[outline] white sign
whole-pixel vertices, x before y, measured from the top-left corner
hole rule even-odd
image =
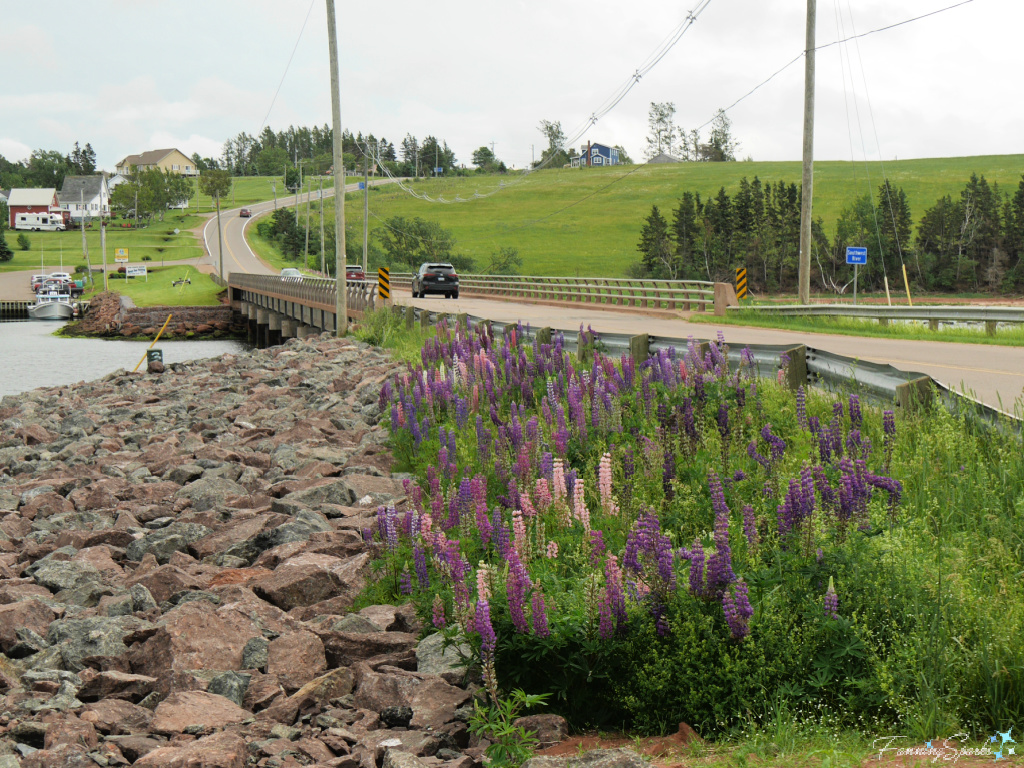
[[[129,277],[147,276],[147,268],[144,264],[140,266],[128,266],[126,269],[126,275]]]
[[[120,257],[115,259],[116,264],[117,263],[126,263],[130,260],[126,257]]]

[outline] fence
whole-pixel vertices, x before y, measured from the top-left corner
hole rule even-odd
[[[801,316],[837,316],[876,319],[884,326],[891,320],[906,320],[927,321],[932,329],[937,330],[941,323],[984,323],[989,334],[994,335],[998,323],[1024,323],[1024,308],[1008,307],[979,307],[958,305],[890,306],[854,306],[842,304],[806,305],[730,307],[731,311],[752,311],[766,315]]]

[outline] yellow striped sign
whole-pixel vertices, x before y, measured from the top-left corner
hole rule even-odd
[[[738,300],[746,297],[747,293],[747,272],[746,268],[736,268],[736,292]]]
[[[390,299],[390,277],[389,268],[385,267],[380,267],[378,270],[378,287],[379,297],[383,299]]]

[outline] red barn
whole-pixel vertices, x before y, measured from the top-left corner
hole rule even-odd
[[[15,229],[16,215],[28,213],[49,213],[62,214],[55,188],[43,189],[31,188],[27,189],[12,189],[9,196],[8,203],[10,217],[9,224],[11,230]]]

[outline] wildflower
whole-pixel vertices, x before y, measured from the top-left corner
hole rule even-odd
[[[428,588],[430,584],[427,566],[426,557],[423,548],[418,545],[414,547],[414,559],[415,569],[419,586],[423,589]]]
[[[546,607],[543,593],[540,589],[536,589],[533,594],[531,604],[532,610],[533,628],[535,636],[542,638],[549,637],[550,633],[546,611]]]
[[[412,594],[412,584],[411,575],[408,567],[408,563],[406,563],[401,574],[399,582],[399,592],[403,595],[408,595]]]
[[[833,577],[830,576],[828,587],[824,597],[824,610],[826,617],[833,619],[839,619],[838,606],[838,596],[835,590]]]
[[[618,511],[612,496],[612,479],[611,454],[607,452],[602,455],[599,465],[599,489],[602,507],[607,514],[616,514]]]
[[[729,520],[730,512],[726,504],[722,485],[716,473],[712,471],[709,475],[709,483],[712,500],[712,505],[715,512],[715,530],[714,534],[715,552],[708,558],[707,569],[707,588],[715,594],[720,594],[735,578],[731,561],[731,551],[729,543]]]
[[[508,556],[509,571],[506,583],[506,593],[510,616],[516,630],[521,633],[528,633],[529,627],[525,614],[525,598],[532,585],[525,567],[516,551],[512,550]]]
[[[743,526],[744,534],[750,548],[753,549],[757,547],[759,540],[756,525],[755,513],[752,505],[745,505],[743,509],[744,521]]]
[[[546,555],[548,559],[556,559],[558,555],[559,548],[557,542],[552,540],[548,542],[546,550]]]
[[[596,567],[599,563],[605,551],[605,544],[603,536],[603,531],[599,530],[590,530],[590,563],[592,567]]]
[[[749,633],[748,621],[753,616],[753,611],[750,605],[748,595],[748,587],[742,579],[735,582],[730,589],[725,591],[722,597],[723,610],[732,638],[738,641],[744,639]]]
[[[440,595],[435,595],[432,608],[432,622],[434,627],[438,629],[443,629],[447,624],[445,612],[445,605]]]
[[[480,561],[476,576],[477,590],[478,596],[478,600],[489,600],[491,595],[490,584],[490,567],[485,563]]]
[[[808,429],[808,419],[806,409],[806,392],[803,385],[797,387],[796,400],[797,420],[800,427],[804,429]]]
[[[858,394],[850,394],[849,399],[849,412],[851,428],[859,430],[862,425],[862,414]]]
[[[589,533],[590,529],[590,515],[584,499],[584,483],[582,479],[576,479],[574,483],[573,494],[573,513],[576,519],[579,520],[585,532]]]
[[[567,496],[566,489],[563,465],[561,458],[554,460],[553,471],[553,499],[557,501]]]

